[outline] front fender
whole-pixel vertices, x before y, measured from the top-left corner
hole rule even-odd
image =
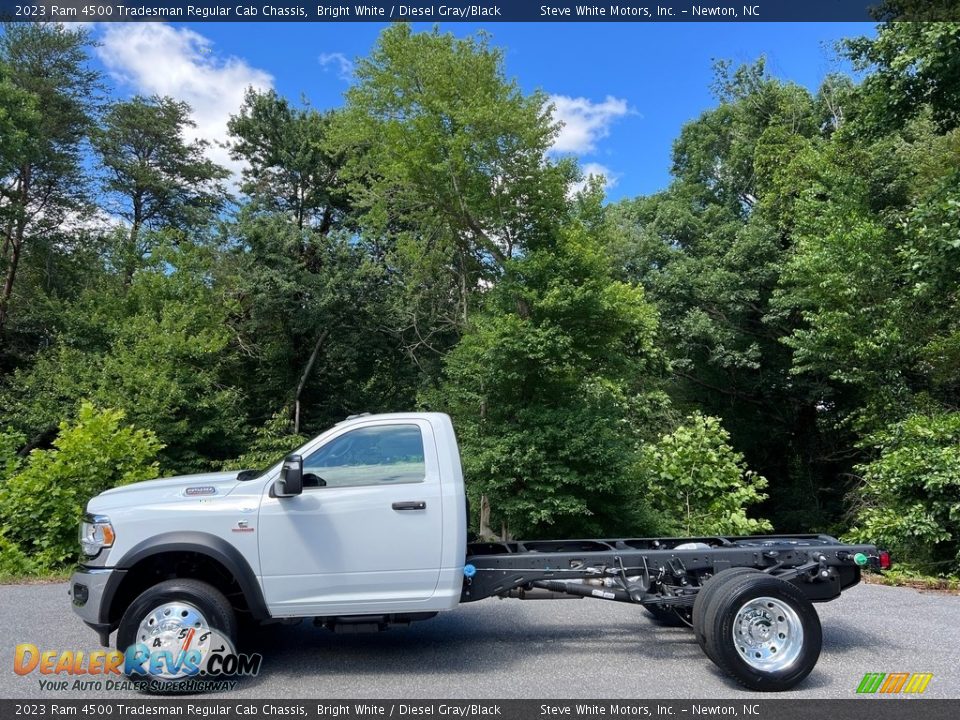
[[[142,541],[127,551],[115,565],[115,569],[120,571],[112,574],[104,590],[100,613],[102,622],[109,622],[109,611],[117,591],[130,570],[139,563],[153,556],[163,553],[188,552],[196,553],[207,557],[223,566],[238,583],[252,616],[261,621],[269,618],[260,583],[246,559],[238,549],[221,537],[208,533],[196,531],[175,531],[157,535]]]

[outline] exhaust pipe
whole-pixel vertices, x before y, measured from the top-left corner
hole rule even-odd
[[[538,587],[528,588],[519,587],[510,590],[499,595],[500,598],[514,598],[524,600],[578,600],[583,598],[563,592],[554,591]]]
[[[578,597],[586,597],[624,602],[631,602],[631,595],[623,590],[610,587],[598,587],[590,584],[580,583],[571,583],[560,581],[537,581],[532,583],[533,587],[554,593],[558,593]]]

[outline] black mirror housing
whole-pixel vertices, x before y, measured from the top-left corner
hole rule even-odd
[[[303,487],[303,460],[302,456],[296,454],[292,454],[287,456],[284,460],[280,476],[275,487],[275,494],[279,497],[293,497],[301,494]]]

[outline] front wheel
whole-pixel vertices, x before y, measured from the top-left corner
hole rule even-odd
[[[221,592],[209,584],[194,579],[175,579],[161,582],[140,594],[123,613],[117,634],[117,649],[138,660],[133,663],[138,671],[130,672],[125,662],[125,671],[131,680],[148,681],[144,689],[149,692],[162,693],[181,692],[207,669],[205,664],[213,653],[233,652],[237,631],[235,614],[229,602]]]
[[[724,671],[745,687],[758,691],[781,691],[789,689],[807,677],[817,663],[822,646],[822,631],[818,616],[811,602],[791,583],[765,574],[751,573],[738,578],[732,578],[718,589],[701,627],[694,629],[705,638],[706,654]]]

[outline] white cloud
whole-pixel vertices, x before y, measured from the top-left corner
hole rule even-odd
[[[619,175],[603,165],[595,162],[587,162],[580,167],[584,177],[582,180],[572,184],[569,190],[571,196],[585,188],[588,180],[591,176],[604,179],[604,189],[608,189],[614,187],[617,183],[619,179]]]
[[[234,57],[223,58],[216,55],[209,39],[191,30],[160,23],[106,23],[98,52],[101,59],[112,74],[140,95],[165,95],[189,103],[197,128],[188,128],[185,134],[188,140],[204,139],[212,143],[207,153],[211,159],[238,174],[243,164],[233,160],[221,143],[227,138],[227,121],[241,106],[246,89],[251,86],[264,91],[273,86],[273,77],[264,70],[252,67],[242,59]]]
[[[627,101],[609,95],[601,102],[596,103],[584,97],[575,98],[562,95],[550,95],[548,102],[554,105],[553,118],[563,124],[554,142],[553,150],[562,153],[584,154],[595,151],[597,140],[608,136],[610,126],[615,120],[631,113]]]
[[[351,81],[354,70],[354,63],[342,53],[338,52],[332,53],[323,53],[318,56],[318,61],[325,71],[329,71],[332,68],[336,69],[338,77],[342,80],[347,81]]]

